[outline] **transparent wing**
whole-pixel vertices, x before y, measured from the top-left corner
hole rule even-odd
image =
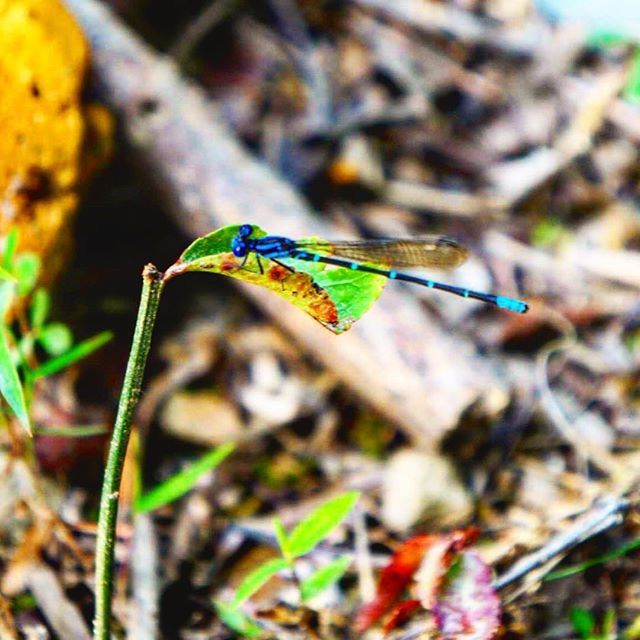
[[[311,252],[345,258],[364,263],[370,263],[399,268],[421,267],[452,268],[459,266],[467,259],[468,251],[463,245],[448,237],[435,235],[418,238],[406,239],[390,239],[386,238],[369,240],[339,241],[330,242],[321,240],[296,242],[296,247]]]

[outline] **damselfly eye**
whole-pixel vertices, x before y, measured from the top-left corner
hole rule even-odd
[[[242,238],[247,237],[251,235],[252,231],[252,225],[247,224],[243,224],[239,229],[238,233]]]
[[[232,251],[235,256],[241,258],[245,256],[247,252],[247,248],[246,243],[239,233],[233,239],[231,245]]]

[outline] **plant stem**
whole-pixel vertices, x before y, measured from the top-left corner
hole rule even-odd
[[[123,466],[132,423],[139,396],[161,293],[163,288],[163,275],[153,264],[147,264],[143,272],[143,284],[136,325],[119,402],[117,415],[111,439],[101,496],[97,534],[96,555],[94,640],[110,640],[111,606],[113,582],[114,553],[119,492]]]

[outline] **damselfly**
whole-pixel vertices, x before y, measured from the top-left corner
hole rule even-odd
[[[287,258],[322,263],[383,276],[393,279],[417,284],[463,297],[479,300],[513,312],[524,313],[528,310],[528,304],[508,297],[475,291],[396,271],[395,268],[422,267],[453,268],[465,261],[468,254],[466,248],[454,240],[443,236],[429,236],[411,239],[383,239],[327,242],[320,240],[297,241],[281,236],[252,237],[253,225],[243,224],[232,240],[232,252],[237,257],[246,259],[251,252],[259,257],[276,261]],[[287,265],[281,265],[291,270]]]

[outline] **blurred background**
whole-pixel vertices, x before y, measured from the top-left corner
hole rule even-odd
[[[19,228],[19,251],[37,253],[42,263],[38,280],[51,297],[51,315],[81,340],[105,330],[114,333],[108,345],[33,385],[31,411],[36,434],[33,446],[11,427],[2,437],[6,492],[0,510],[7,638],[63,638],[52,613],[63,602],[79,611],[79,626],[91,620],[91,558],[104,455],[135,321],[142,267],[148,260],[165,270],[194,238],[226,224],[256,223],[272,234],[343,239],[446,234],[468,246],[471,258],[453,273],[430,274],[454,285],[520,298],[531,306],[522,316],[414,286],[390,282],[377,305],[344,335],[335,336],[271,293],[210,274],[187,275],[166,287],[124,481],[115,613],[129,638],[232,638],[210,603],[232,591],[249,570],[276,553],[270,518],[278,514],[289,527],[313,506],[349,488],[363,492],[356,513],[322,550],[365,548],[370,568],[383,566],[390,552],[411,535],[476,525],[482,533],[480,553],[498,574],[563,531],[598,499],[635,498],[640,466],[640,233],[639,192],[640,106],[640,5],[632,0],[253,0],[113,1],[0,0],[0,133],[0,232]],[[640,638],[640,576],[637,551],[551,582],[531,574],[501,597],[503,638]],[[254,599],[257,609],[289,605],[278,637],[362,638],[348,623],[367,588],[361,567],[350,569],[314,610],[318,625],[296,622],[286,580],[268,584]],[[204,474],[187,494],[133,524],[130,506],[137,492],[158,485],[214,447],[231,441],[238,447],[213,473]],[[623,522],[568,552],[571,566],[638,540],[638,514],[632,509]],[[135,568],[134,539],[151,551],[151,605],[140,590],[125,589]],[[26,556],[38,555],[61,593],[38,585]],[[89,425],[98,430],[75,437],[67,430]],[[42,521],[57,523],[44,536]]]

